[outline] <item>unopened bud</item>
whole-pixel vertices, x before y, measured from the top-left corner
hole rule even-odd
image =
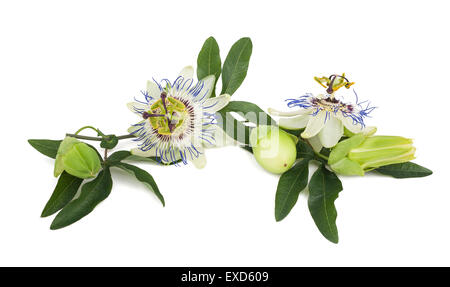
[[[414,159],[415,148],[412,144],[412,140],[403,137],[395,136],[366,136],[362,134],[358,134],[337,144],[333,149],[330,154],[328,162],[330,166],[335,172],[346,175],[364,175],[364,172],[383,166],[398,163],[407,162]]]
[[[71,137],[66,137],[62,142],[58,150],[55,163],[55,168],[54,173],[55,177],[59,176],[64,170],[68,173],[74,176],[85,179],[88,178],[93,178],[99,171],[101,167],[101,163],[97,152],[86,144]]]

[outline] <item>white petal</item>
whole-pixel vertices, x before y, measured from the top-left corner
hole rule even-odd
[[[327,148],[330,148],[336,145],[342,136],[343,134],[343,126],[341,121],[336,117],[332,115],[331,115],[329,119],[328,118],[322,130],[320,131],[319,136],[320,141],[323,146]]]
[[[305,131],[300,135],[304,138],[310,138],[318,134],[323,127],[325,123],[326,112],[322,111],[321,111],[315,116],[310,116],[310,118],[307,125]]]
[[[156,150],[157,149],[153,148],[147,151],[143,151],[137,148],[135,148],[131,150],[131,154],[134,155],[144,157],[155,157],[156,155]]]
[[[204,153],[204,149],[202,148],[197,148],[197,150],[201,153],[198,157],[193,159],[192,162],[193,163],[195,167],[200,169],[205,167],[206,163],[206,158]]]
[[[279,126],[285,129],[292,130],[298,130],[304,128],[307,124],[310,119],[310,115],[300,115],[300,116],[280,118],[279,121]]]
[[[207,99],[210,98],[211,95],[214,88],[215,78],[215,76],[214,75],[210,75],[208,76],[207,76],[200,81],[202,81],[204,85],[202,91],[202,97],[203,99]],[[203,94],[206,93],[206,94],[204,97]]]
[[[363,127],[360,125],[362,124],[354,123],[351,117],[346,117],[341,115],[339,116],[343,124],[347,129],[353,133],[359,133],[363,131]]]
[[[275,116],[292,116],[305,115],[311,113],[311,109],[301,109],[289,112],[284,112],[276,110],[272,108],[269,108],[268,111],[269,114]]]
[[[226,106],[229,103],[230,99],[230,95],[226,94],[216,97],[207,99],[208,100],[204,101],[202,105],[204,110],[209,113],[213,113],[220,110]]]
[[[143,126],[139,125],[138,124],[140,124],[146,120],[144,120],[135,125],[132,126],[127,130],[129,134],[131,134],[137,132],[138,130],[143,128]],[[136,134],[135,136],[137,136]]]
[[[328,97],[329,96],[327,96],[323,94],[317,94],[319,95],[315,96],[315,98],[320,99],[324,99]]]
[[[155,99],[159,99],[161,94],[161,91],[158,86],[154,81],[147,81],[147,91],[149,96]]]
[[[183,77],[185,81],[188,79],[192,79],[193,77],[194,72],[194,68],[191,66],[186,66],[188,67],[183,68],[181,72],[180,71],[179,76]]]
[[[322,147],[323,147],[321,143],[318,135],[313,137],[312,137],[308,139],[308,141],[311,145],[314,151],[319,152],[321,151]]]
[[[149,108],[150,107],[146,104],[135,102],[131,102],[127,104],[127,106],[129,109],[131,111],[136,114],[141,115],[142,113],[143,112],[148,110]]]

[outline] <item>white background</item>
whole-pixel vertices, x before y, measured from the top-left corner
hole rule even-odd
[[[0,97],[1,101],[0,266],[253,266],[418,266],[450,265],[450,249],[448,168],[449,50],[448,30],[450,26],[448,1],[113,1],[14,1],[0,2]],[[141,165],[155,177],[167,203],[164,209],[154,195],[121,171],[113,170],[114,184],[112,194],[88,216],[70,227],[55,232],[48,229],[53,218],[40,218],[40,214],[57,181],[52,175],[53,161],[34,150],[25,140],[32,138],[58,139],[84,125],[93,124],[108,133],[124,134],[129,125],[139,119],[125,108],[152,77],[173,79],[182,67],[196,64],[196,57],[205,39],[213,34],[219,43],[223,60],[233,43],[241,37],[251,37],[254,47],[247,78],[232,99],[253,101],[266,110],[269,106],[285,109],[283,99],[321,90],[312,77],[346,72],[361,99],[368,99],[378,107],[367,124],[378,126],[379,134],[398,135],[415,138],[417,162],[433,170],[434,174],[427,178],[399,180],[377,175],[341,178],[344,188],[336,202],[340,242],[337,246],[324,239],[316,228],[307,208],[307,197],[303,193],[289,216],[278,224],[274,218],[274,200],[278,177],[262,170],[249,153],[236,147],[207,150],[207,167],[200,171],[189,165],[181,168]],[[127,149],[134,145],[126,141],[118,146]]]

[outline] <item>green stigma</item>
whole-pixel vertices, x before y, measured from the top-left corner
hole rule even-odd
[[[144,119],[148,119],[154,129],[161,135],[171,135],[177,131],[183,124],[184,121],[188,115],[185,104],[184,104],[179,100],[169,96],[165,93],[161,93],[161,98],[154,103],[150,108],[151,109],[143,114]]]

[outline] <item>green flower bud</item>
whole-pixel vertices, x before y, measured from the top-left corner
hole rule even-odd
[[[415,147],[413,147],[413,140],[397,136],[375,136],[373,137],[369,137],[357,148],[351,150],[348,155],[348,158],[353,161],[357,162],[365,169],[370,169],[377,168],[381,166],[410,161],[414,159]]]
[[[58,149],[56,157],[54,172],[54,176],[57,177],[64,171],[63,157],[75,144],[80,143],[78,140],[72,137],[66,137],[61,143]]]
[[[101,167],[101,163],[99,158],[97,152],[86,144],[71,137],[66,137],[62,142],[58,150],[55,163],[54,176],[58,177],[64,170],[68,173],[74,176],[85,179],[88,178],[93,178],[99,171]]]
[[[295,161],[297,156],[295,140],[289,134],[274,126],[260,126],[253,129],[250,135],[250,140],[255,158],[262,167],[268,171],[276,174],[280,174],[291,168]]]
[[[336,145],[331,152],[329,158],[328,163],[335,172],[346,175],[364,175],[365,172],[385,165],[407,162],[414,159],[415,148],[412,144],[413,140],[397,136],[367,136],[363,134],[358,134],[341,142]]]

